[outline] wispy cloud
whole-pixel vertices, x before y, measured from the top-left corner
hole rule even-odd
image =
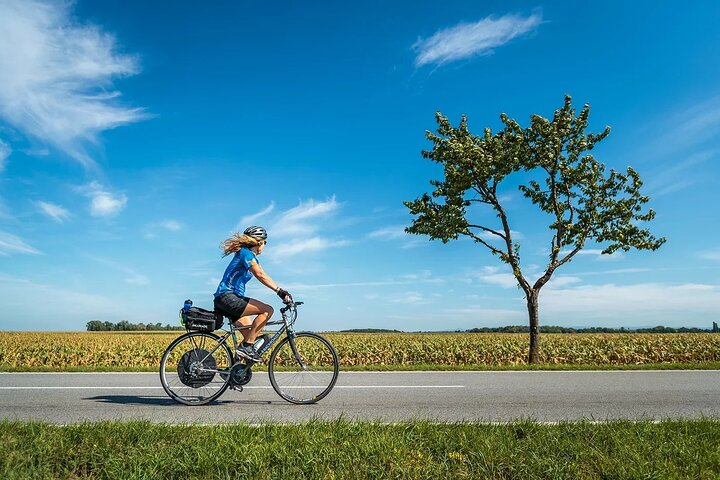
[[[317,201],[312,199],[302,202],[296,207],[290,209],[282,213],[271,227],[273,236],[283,237],[287,237],[303,235],[311,235],[320,229],[321,224],[328,224],[320,221],[326,219],[341,207],[334,196],[326,201]]]
[[[337,283],[317,284],[300,283],[296,282],[288,284],[288,288],[295,290],[313,290],[343,288],[370,287],[382,287],[406,285],[431,284],[446,283],[447,279],[432,276],[432,273],[428,270],[424,270],[416,274],[406,274],[402,275],[398,278],[392,278],[384,280],[361,281]]]
[[[42,254],[42,252],[26,243],[18,236],[6,232],[0,231],[0,256],[8,256],[14,254]]]
[[[517,288],[518,284],[517,280],[512,273],[501,271],[499,267],[486,266],[474,277],[484,282],[499,286],[506,289],[513,288]]]
[[[95,163],[86,150],[88,144],[97,143],[97,135],[102,131],[138,121],[147,116],[141,109],[127,107],[118,102],[119,92],[112,89],[112,79],[136,74],[139,69],[136,57],[117,53],[116,39],[97,26],[77,24],[70,11],[72,1],[5,0],[0,3],[0,116],[16,129],[62,151],[87,167],[94,167]]]
[[[391,302],[406,305],[426,305],[432,303],[432,299],[427,296],[415,291],[408,291],[397,294],[392,297]]]
[[[497,241],[505,242],[502,238],[494,234],[489,232],[483,231],[478,236],[484,240]],[[510,230],[510,234],[513,240],[520,240],[525,238],[521,232],[513,230]],[[502,229],[498,229],[498,233],[504,233]]]
[[[390,240],[406,238],[410,235],[404,231],[405,225],[394,225],[375,230],[367,234],[368,238],[375,239]]]
[[[177,232],[178,231],[182,230],[182,224],[175,220],[167,220],[160,223],[160,227],[161,227],[169,231]]]
[[[343,240],[329,240],[319,237],[308,238],[293,240],[282,243],[273,249],[273,259],[278,260],[304,253],[322,251],[331,248],[346,246],[350,242]]]
[[[720,261],[720,249],[717,249],[713,250],[708,250],[704,251],[699,254],[700,258],[707,260]]]
[[[575,255],[582,256],[595,257],[596,260],[601,261],[617,261],[621,260],[625,258],[624,253],[620,251],[617,251],[611,254],[602,254],[603,249],[586,248],[586,249],[581,250]],[[565,249],[560,251],[560,256],[561,258],[571,252],[571,250]]]
[[[701,145],[706,141],[717,137],[720,132],[720,95],[703,101],[690,107],[683,108],[674,113],[669,111],[663,115],[656,128],[665,133],[656,137],[653,151],[663,154],[674,151],[685,150],[691,147]]]
[[[0,140],[0,173],[4,172],[6,160],[12,152],[12,150],[9,145],[4,142],[5,141]]]
[[[143,237],[146,239],[154,239],[158,237],[158,231],[166,231],[175,233],[184,229],[184,225],[178,221],[173,219],[169,219],[163,221],[154,223],[146,224],[144,230]]]
[[[703,168],[698,168],[702,164],[710,160],[718,157],[717,152],[709,150],[690,155],[686,158],[677,162],[673,165],[663,165],[662,169],[647,181],[647,190],[650,197],[654,199],[659,197],[685,189],[695,184],[703,179]]]
[[[501,46],[516,38],[534,32],[542,20],[542,13],[538,10],[529,16],[510,14],[498,18],[492,15],[474,23],[464,23],[439,31],[427,39],[419,39],[412,47],[417,53],[415,63],[418,67],[428,64],[435,64],[440,65],[474,56],[487,55],[493,53],[493,49]]]
[[[275,203],[271,202],[267,207],[260,211],[246,216],[242,217],[236,226],[235,231],[243,232],[245,228],[256,223],[260,218],[264,217],[269,214],[273,211],[275,207]]]
[[[242,217],[235,230],[242,232],[247,226],[259,223],[267,229],[271,246],[266,253],[268,260],[274,263],[285,261],[290,257],[322,251],[330,249],[349,245],[353,242],[339,238],[333,238],[332,231],[338,229],[338,224],[333,217],[340,209],[342,204],[333,196],[323,201],[312,199],[300,201],[298,205],[289,209],[275,213],[275,203],[271,202],[267,207],[255,213]],[[266,221],[258,222],[259,218],[269,217]]]
[[[121,193],[113,193],[107,190],[104,186],[97,182],[91,182],[91,183],[77,190],[90,199],[90,215],[97,217],[111,217],[116,215],[127,205],[127,197]]]
[[[39,201],[35,203],[39,209],[41,213],[48,216],[58,223],[61,223],[70,218],[70,212],[61,206],[48,202],[43,201]]]

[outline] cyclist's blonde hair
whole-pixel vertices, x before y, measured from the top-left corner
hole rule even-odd
[[[229,255],[238,251],[243,247],[251,248],[259,245],[260,241],[248,235],[236,233],[233,236],[223,241],[220,245],[220,247],[223,251],[225,256]]]

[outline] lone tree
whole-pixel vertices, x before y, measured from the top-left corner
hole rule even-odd
[[[606,245],[602,253],[611,254],[620,249],[656,250],[665,242],[665,238],[656,238],[646,229],[638,228],[638,222],[653,220],[656,212],[643,209],[649,198],[640,194],[642,182],[637,172],[629,167],[624,174],[611,169],[607,175],[605,166],[588,153],[610,133],[609,126],[600,134],[586,133],[590,107],[586,104],[577,117],[572,106],[571,97],[566,95],[563,107],[555,111],[552,121],[537,115],[531,116],[531,125],[524,129],[504,113],[500,117],[505,128],[494,134],[488,127],[480,137],[469,133],[465,115],[454,129],[448,119],[437,112],[436,119],[439,126],[436,134],[428,131],[425,136],[434,144],[432,151],[423,151],[422,156],[443,165],[445,180],[430,180],[435,191],[404,203],[415,218],[405,232],[428,235],[445,243],[464,235],[484,246],[510,266],[520,288],[524,291],[528,310],[530,333],[529,363],[539,363],[538,297],[541,289],[551,278],[556,269],[570,261],[589,241]],[[523,274],[520,261],[520,245],[514,238],[509,219],[498,194],[498,186],[512,174],[522,172],[519,191],[535,205],[550,216],[549,228],[552,234],[548,264],[543,274],[532,283]],[[499,226],[468,218],[468,213],[478,214],[478,209],[470,207],[478,204],[495,212]]]

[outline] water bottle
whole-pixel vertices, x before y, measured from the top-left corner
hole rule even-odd
[[[258,351],[269,342],[270,338],[269,334],[265,334],[256,339],[256,340],[253,345],[255,350]]]
[[[188,311],[192,306],[193,304],[192,300],[188,299],[189,300],[185,300],[183,309],[184,311]]]

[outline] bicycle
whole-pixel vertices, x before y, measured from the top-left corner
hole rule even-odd
[[[186,326],[188,332],[174,340],[163,354],[160,366],[160,379],[165,392],[177,402],[187,405],[205,405],[218,398],[229,388],[240,391],[252,379],[252,367],[256,362],[239,357],[234,353],[238,345],[236,331],[251,327],[247,326],[236,327],[232,323],[234,319],[229,318],[229,329],[221,336],[212,332],[222,325],[215,324],[215,320],[226,316],[218,312],[204,311],[215,316],[201,332],[198,326]],[[289,301],[281,310],[281,320],[270,322],[265,326],[280,325],[279,330],[259,348],[258,352],[261,356],[270,349],[285,332],[285,337],[273,348],[268,361],[268,373],[272,387],[281,398],[293,404],[313,404],[328,395],[336,383],[339,371],[339,362],[337,352],[330,342],[320,335],[310,332],[295,332],[293,325],[297,319],[297,307],[305,303]],[[229,348],[226,341],[232,337],[233,349]]]

